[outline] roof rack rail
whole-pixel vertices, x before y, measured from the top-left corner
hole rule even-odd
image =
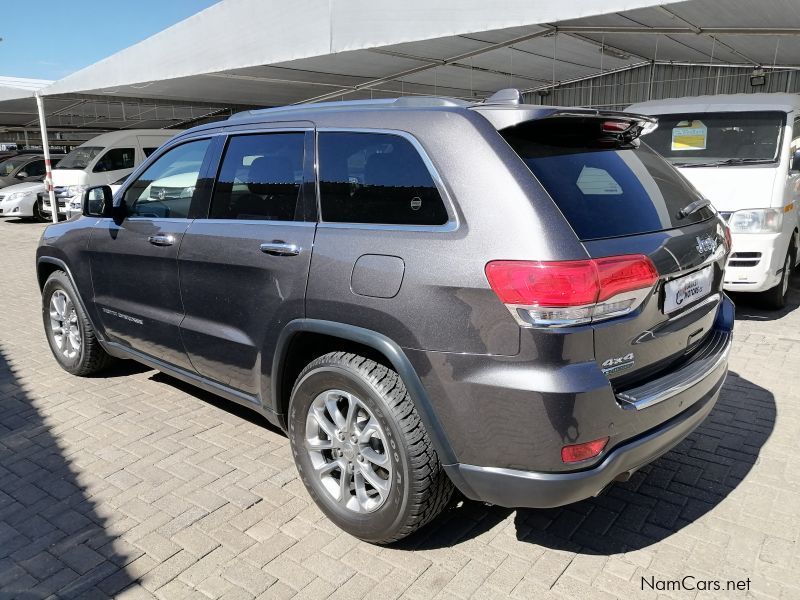
[[[302,104],[297,104],[275,107],[249,110],[236,113],[229,117],[229,121],[259,115],[324,110],[344,109],[357,107],[370,108],[390,107],[405,108],[426,108],[471,106],[469,101],[446,97],[425,96],[405,96],[407,97],[360,100],[336,101]]]

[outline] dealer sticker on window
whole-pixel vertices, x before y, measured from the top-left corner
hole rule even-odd
[[[707,128],[702,121],[695,120],[693,121],[681,121],[676,127],[672,129],[671,146],[671,151],[680,151],[705,150],[707,146],[707,140],[708,132]]]
[[[668,282],[665,286],[664,313],[668,314],[676,311],[708,295],[711,290],[713,279],[713,265],[710,265],[701,270]]]

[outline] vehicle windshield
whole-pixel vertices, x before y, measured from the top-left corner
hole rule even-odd
[[[10,176],[16,169],[25,163],[29,160],[29,158],[17,157],[13,157],[0,162],[0,177]]]
[[[781,136],[786,120],[786,114],[778,111],[761,111],[757,112],[709,112],[657,115],[659,123],[658,128],[647,136],[647,143],[674,165],[686,167],[711,166],[726,166],[746,164],[772,163],[778,160]]]
[[[74,169],[81,170],[86,169],[91,162],[103,149],[102,147],[95,147],[81,146],[73,150],[59,161],[58,169]]]

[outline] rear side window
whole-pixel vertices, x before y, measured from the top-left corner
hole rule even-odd
[[[581,240],[588,240],[632,235],[671,229],[707,219],[713,215],[713,210],[705,208],[683,218],[677,217],[680,210],[701,197],[695,189],[663,159],[643,142],[637,141],[621,146],[598,139],[599,123],[595,120],[566,117],[528,122],[500,131],[504,138],[524,161],[555,202]]]
[[[292,132],[233,136],[228,143],[211,202],[211,218],[284,221],[302,219],[301,187],[303,175],[304,132]]]
[[[99,159],[92,172],[105,172],[126,169],[132,169],[135,165],[135,152],[134,148],[112,148]]]
[[[156,147],[144,147],[143,150],[145,157],[148,157],[155,152],[158,148]]]
[[[407,139],[394,134],[351,132],[320,132],[318,142],[321,212],[323,221],[334,222],[401,225],[440,225],[447,222],[448,216],[440,194],[424,161],[416,149]]]

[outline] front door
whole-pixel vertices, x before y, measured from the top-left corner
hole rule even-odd
[[[179,253],[180,287],[185,310],[181,333],[189,357],[197,373],[252,396],[255,401],[264,400],[263,390],[268,390],[273,354],[278,335],[287,322],[304,316],[304,299],[315,229],[312,136],[304,131],[286,130],[267,133],[233,135],[228,138],[211,200],[209,219],[195,219],[187,230]],[[310,182],[312,193],[303,193]]]
[[[159,157],[125,189],[123,198],[128,208],[126,217],[119,223],[109,218],[100,219],[92,232],[89,249],[95,303],[103,328],[111,340],[174,365],[189,369],[190,365],[181,342],[179,327],[184,313],[179,291],[177,255],[184,235],[191,222],[190,207],[204,186],[197,186],[209,145],[209,139],[192,141],[173,147]]]

